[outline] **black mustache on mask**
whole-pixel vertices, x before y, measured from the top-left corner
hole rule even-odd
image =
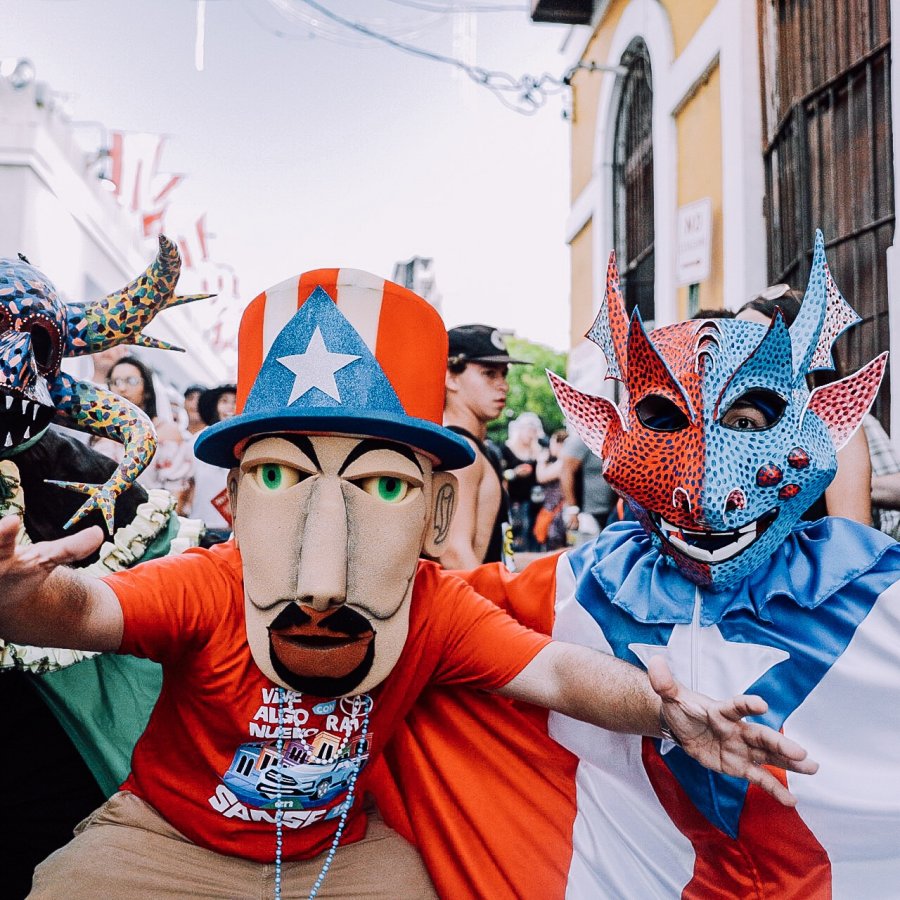
[[[355,636],[372,630],[372,625],[365,617],[345,606],[341,606],[319,622],[317,627],[323,629],[351,636]],[[282,610],[269,626],[269,630],[279,630],[294,626],[301,626],[307,624],[312,620],[310,616],[302,610],[297,603],[291,602]]]

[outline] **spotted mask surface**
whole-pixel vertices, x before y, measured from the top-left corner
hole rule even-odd
[[[828,270],[821,232],[817,232],[812,272],[801,310],[790,329],[778,312],[769,326],[727,319],[684,322],[646,332],[637,312],[628,320],[619,288],[615,259],[610,260],[605,301],[588,336],[606,352],[611,376],[624,386],[621,404],[583,394],[550,372],[559,405],[587,445],[603,459],[605,478],[626,499],[660,551],[671,559],[692,582],[715,589],[733,584],[763,564],[834,477],[837,452],[850,438],[873,401],[883,376],[887,354],[880,356],[849,377],[810,391],[805,376],[816,368],[834,368],[830,348],[840,332],[860,320],[840,294]]]
[[[0,458],[11,457],[39,440],[52,421],[124,444],[124,459],[103,486],[76,482],[52,482],[88,494],[89,498],[66,525],[74,524],[95,508],[100,509],[111,533],[115,498],[133,482],[151,459],[157,445],[153,425],[142,411],[118,395],[90,383],[75,380],[61,370],[62,358],[94,353],[122,343],[179,350],[140,333],[159,311],[209,295],[176,296],[174,291],[180,270],[180,259],[175,245],[161,235],[158,255],[144,273],[120,291],[94,302],[64,304],[51,281],[24,258],[0,260]]]

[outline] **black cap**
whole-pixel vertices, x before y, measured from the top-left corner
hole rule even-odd
[[[509,356],[504,337],[498,329],[482,324],[471,324],[453,328],[448,330],[449,342],[448,361],[452,364],[471,362],[491,364],[528,364],[526,360],[514,359]]]

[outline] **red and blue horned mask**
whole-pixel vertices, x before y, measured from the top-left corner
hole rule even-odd
[[[837,451],[849,440],[873,401],[885,369],[887,353],[842,380],[810,390],[806,375],[817,369],[833,369],[832,344],[842,331],[860,320],[838,291],[827,264],[821,232],[817,232],[811,275],[799,314],[789,328],[778,311],[768,326],[730,319],[692,320],[646,332],[637,311],[629,320],[623,303],[614,255],[610,258],[604,302],[588,337],[606,353],[609,377],[618,380],[623,388],[619,404],[581,393],[551,372],[550,377],[562,410],[589,448],[603,460],[605,478],[627,501],[659,550],[673,561],[692,582],[715,589],[734,584],[767,560],[834,477]]]
[[[115,440],[125,445],[124,459],[104,485],[69,482],[52,482],[85,493],[89,497],[66,526],[75,523],[97,507],[102,513],[111,532],[115,498],[134,481],[152,457],[156,446],[154,427],[145,414],[126,400],[92,383],[77,381],[61,370],[62,358],[95,353],[120,344],[180,349],[142,334],[142,329],[162,310],[209,295],[175,296],[174,289],[180,273],[180,259],[175,245],[161,235],[158,256],[145,272],[124,288],[96,302],[63,303],[51,281],[23,257],[0,260],[0,458],[11,457],[37,441],[52,422]]]

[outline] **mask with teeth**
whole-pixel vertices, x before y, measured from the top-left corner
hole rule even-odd
[[[811,277],[799,315],[789,328],[778,312],[769,326],[728,319],[689,321],[646,332],[636,310],[629,322],[619,289],[615,258],[610,259],[605,300],[588,336],[607,354],[608,376],[622,382],[621,404],[581,393],[551,372],[550,376],[560,406],[585,443],[603,460],[606,479],[628,502],[660,551],[672,560],[692,582],[715,589],[734,584],[766,561],[831,481],[836,470],[836,453],[856,430],[878,391],[888,354],[883,354],[849,377],[810,391],[805,377],[811,370],[834,367],[830,349],[838,334],[860,320],[838,291],[826,264],[822,234],[817,232]]]
[[[96,302],[65,304],[48,278],[21,256],[17,259],[0,259],[0,458],[12,456],[39,440],[51,421],[124,443],[124,460],[104,485],[63,482],[55,483],[90,495],[66,526],[74,524],[94,508],[100,509],[111,533],[115,498],[134,481],[150,460],[156,447],[154,428],[144,413],[122,398],[90,383],[77,381],[60,370],[63,357],[94,353],[122,343],[176,349],[142,334],[142,329],[163,309],[209,295],[178,297],[174,292],[180,269],[180,259],[175,245],[161,235],[158,256],[145,272],[126,287]]]

